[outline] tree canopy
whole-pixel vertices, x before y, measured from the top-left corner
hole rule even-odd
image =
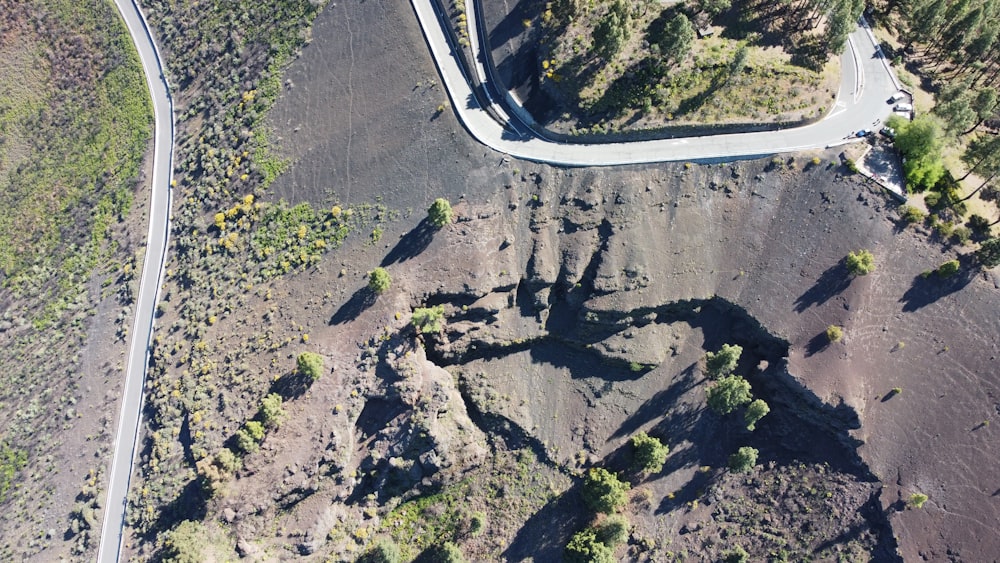
[[[737,375],[730,375],[719,379],[717,383],[708,388],[707,395],[708,406],[714,411],[721,415],[728,415],[742,405],[749,403],[752,399],[751,386],[744,378]]]
[[[714,379],[731,374],[735,369],[743,351],[742,347],[738,345],[723,344],[721,348],[718,352],[708,352],[705,357],[706,369],[708,376]]]
[[[598,513],[612,514],[627,502],[630,485],[626,482],[622,482],[613,474],[602,468],[591,468],[585,478],[583,488],[583,497],[585,502],[590,509]]]
[[[299,374],[306,376],[315,381],[321,377],[323,368],[323,357],[318,354],[311,352],[302,352],[297,359],[297,369]]]
[[[631,442],[635,450],[634,459],[634,468],[640,471],[648,473],[657,473],[661,471],[669,451],[669,447],[663,444],[659,439],[649,436],[644,432],[639,432],[631,438]]]
[[[744,419],[747,429],[751,431],[755,430],[757,422],[758,422],[771,411],[767,403],[761,399],[756,399],[749,404],[744,415]]]
[[[869,250],[863,249],[856,252],[849,252],[845,259],[846,266],[850,274],[857,276],[867,275],[875,270],[875,266],[874,257]]]
[[[745,446],[739,448],[736,452],[729,457],[728,464],[731,471],[736,472],[748,472],[756,465],[759,451],[753,447]]]
[[[982,266],[987,269],[993,268],[1000,265],[1000,238],[991,238],[981,244],[980,248],[976,251],[976,256]]]
[[[453,217],[451,205],[445,198],[437,198],[428,209],[428,220],[432,226],[439,228],[443,227],[451,222]]]
[[[390,276],[386,270],[380,266],[370,272],[368,286],[375,294],[380,294],[386,291],[390,286],[392,281]]]

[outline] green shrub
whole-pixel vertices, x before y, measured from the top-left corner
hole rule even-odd
[[[967,224],[971,231],[978,235],[982,236],[989,233],[989,220],[981,215],[974,214],[969,217]]]
[[[460,548],[455,544],[451,542],[445,542],[434,550],[434,561],[444,563],[466,563],[466,559]]]
[[[749,431],[754,431],[756,427],[756,423],[769,413],[770,409],[767,403],[761,399],[756,399],[749,404],[744,415],[744,419],[746,427]]]
[[[323,357],[316,353],[310,352],[302,352],[297,359],[297,365],[298,373],[309,378],[313,381],[317,380],[321,377],[323,369]]]
[[[943,278],[946,278],[950,277],[958,272],[960,268],[960,264],[958,260],[950,260],[940,265],[935,271],[937,275]]]
[[[260,408],[259,413],[261,420],[266,427],[273,429],[279,427],[285,415],[285,412],[282,407],[283,403],[282,397],[276,393],[271,393],[262,400],[262,404]]]
[[[627,502],[630,485],[626,482],[622,482],[613,474],[602,468],[591,468],[586,475],[583,487],[583,498],[588,507],[595,512],[610,514],[614,513]]]
[[[926,214],[916,207],[905,205],[900,208],[900,214],[902,218],[906,223],[911,224],[918,223],[922,221],[926,218]]]
[[[421,334],[441,332],[442,327],[442,322],[444,318],[444,308],[442,304],[437,306],[426,308],[418,308],[414,309],[411,320],[411,324]]]
[[[759,452],[757,449],[747,446],[745,446],[738,449],[737,452],[731,455],[728,460],[728,467],[733,472],[749,472],[756,465]]]
[[[741,546],[737,546],[726,552],[724,559],[725,563],[746,563],[750,560],[749,555]]]
[[[830,343],[835,343],[840,341],[843,336],[843,332],[842,328],[836,325],[830,325],[825,332],[827,338]]]
[[[972,232],[969,228],[962,226],[957,226],[952,231],[951,239],[953,243],[961,245],[968,244],[972,236]]]
[[[914,508],[920,509],[928,499],[927,495],[920,493],[913,493],[910,498],[907,504]]]
[[[863,249],[856,252],[849,252],[845,260],[848,271],[853,275],[858,276],[866,275],[875,270],[874,257],[870,251]]]
[[[723,344],[720,350],[716,353],[708,352],[705,357],[706,369],[708,376],[714,379],[731,374],[735,369],[743,351],[742,347],[738,345]]]
[[[481,535],[485,528],[486,521],[486,517],[483,512],[477,511],[472,514],[470,521],[470,534],[474,537]]]
[[[669,447],[665,445],[657,438],[648,436],[645,432],[639,432],[631,438],[631,442],[635,450],[633,466],[635,470],[650,473],[657,473],[661,471],[669,451]]]
[[[186,520],[167,533],[163,544],[162,555],[163,561],[171,563],[201,563],[204,559],[203,549],[208,540],[205,525],[201,522]]]
[[[382,538],[375,542],[367,551],[358,558],[357,563],[399,563],[401,559],[400,551],[398,545],[390,539]]]
[[[251,438],[258,442],[262,441],[265,435],[264,427],[262,423],[254,420],[250,420],[244,426],[247,432]]]
[[[215,457],[215,464],[223,471],[227,473],[232,473],[239,469],[240,465],[240,459],[229,449],[223,447]]]
[[[373,269],[369,274],[368,288],[378,295],[388,290],[391,284],[391,278],[387,271],[381,267]]]
[[[707,403],[712,410],[721,415],[728,415],[736,409],[752,400],[751,385],[743,378],[736,375],[730,375],[723,378],[707,389]]]
[[[453,217],[452,210],[450,203],[445,198],[437,198],[432,204],[428,210],[428,220],[433,227],[440,228],[450,223]]]
[[[259,450],[259,444],[250,434],[245,428],[240,428],[236,433],[235,438],[237,447],[245,454],[253,454]]]
[[[597,539],[596,532],[592,529],[586,529],[575,534],[570,540],[566,547],[564,554],[564,561],[567,563],[616,563],[613,549]]]
[[[984,268],[989,269],[1000,265],[1000,238],[991,238],[981,244],[980,248],[976,252],[976,258]]]

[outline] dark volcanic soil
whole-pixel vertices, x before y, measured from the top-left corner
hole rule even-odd
[[[625,510],[636,527],[622,558],[661,560],[684,553],[699,559],[716,559],[732,545],[742,545],[758,561],[783,548],[803,558],[890,559],[894,534],[904,559],[985,561],[999,553],[995,424],[1000,391],[995,380],[1000,301],[994,284],[975,272],[951,282],[917,276],[956,254],[894,224],[894,203],[844,173],[831,152],[817,166],[800,159],[689,167],[681,165],[569,170],[511,161],[470,141],[449,110],[434,116],[445,97],[408,5],[370,1],[332,4],[322,13],[273,115],[278,137],[296,164],[273,188],[276,197],[320,203],[381,201],[402,214],[376,245],[355,240],[306,274],[276,284],[282,319],[299,324],[330,369],[309,391],[286,403],[287,419],[208,508],[208,519],[229,523],[237,551],[251,557],[274,553],[350,559],[375,536],[392,534],[413,557],[435,542],[454,538],[470,560],[555,560],[571,534],[588,524],[577,486],[581,469],[596,464],[619,470],[628,466],[627,436],[642,428],[665,439],[673,451],[662,474],[633,479],[632,501]],[[741,369],[774,410],[755,433],[705,411],[700,357],[723,342],[739,342],[748,349]],[[444,304],[448,319],[443,335],[417,337],[407,325],[413,306]],[[428,203],[440,195],[456,201],[457,223],[436,232],[417,226]],[[761,467],[749,477],[729,475],[722,469],[726,456],[743,443],[761,449]],[[851,280],[838,264],[848,251],[871,248],[879,267],[873,275]],[[375,300],[364,292],[364,272],[380,264],[390,271],[394,286]],[[423,509],[386,511],[385,498],[439,492]],[[475,509],[485,512],[486,533],[477,536],[463,527]],[[831,323],[845,327],[843,342],[825,346],[819,336]],[[905,509],[904,501],[917,491],[931,497],[923,509]],[[288,359],[307,346],[291,346]]]

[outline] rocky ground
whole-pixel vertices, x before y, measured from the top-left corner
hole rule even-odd
[[[433,560],[432,546],[453,540],[470,560],[557,561],[570,536],[590,523],[579,492],[582,470],[597,465],[619,472],[633,484],[626,513],[633,526],[628,544],[617,551],[622,560],[716,559],[739,545],[755,559],[812,557],[827,560],[987,560],[1000,550],[990,524],[997,521],[995,448],[990,421],[997,417],[997,280],[971,269],[948,281],[919,275],[967,249],[946,248],[923,233],[898,227],[893,201],[848,173],[836,152],[728,164],[564,169],[514,161],[472,143],[449,110],[437,111],[445,96],[408,5],[367,2],[331,4],[317,17],[310,45],[291,68],[273,118],[277,138],[294,163],[268,196],[322,205],[376,201],[399,214],[377,237],[355,237],[316,267],[274,282],[266,303],[253,297],[214,327],[235,342],[270,322],[310,337],[247,366],[259,388],[243,395],[245,412],[269,389],[284,390],[286,419],[194,516],[223,526],[212,544],[220,552],[259,559],[352,560],[375,538],[391,536],[408,556]],[[706,409],[701,357],[728,341],[746,349],[739,370],[773,409],[754,432]],[[663,471],[646,477],[629,472],[629,437],[641,429],[663,439],[672,450]],[[283,388],[297,352],[315,350],[325,358],[324,374],[311,387]],[[437,231],[421,221],[428,203],[440,195],[455,203],[456,222]],[[414,307],[444,306],[443,331],[419,335],[409,324]],[[761,450],[755,472],[740,476],[725,471],[727,456],[744,444]],[[866,277],[849,278],[841,258],[860,247],[872,250],[878,269]],[[392,275],[392,288],[377,297],[367,291],[365,273],[380,264]],[[827,344],[823,331],[833,323],[845,329],[842,342]],[[913,492],[930,497],[921,510],[905,506]]]

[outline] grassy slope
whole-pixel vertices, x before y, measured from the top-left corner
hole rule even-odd
[[[14,529],[41,519],[39,508],[52,501],[55,476],[63,462],[60,449],[72,425],[56,413],[70,413],[80,396],[80,351],[87,345],[91,316],[110,289],[100,295],[87,285],[97,276],[107,277],[107,287],[122,273],[123,255],[113,229],[128,214],[151,130],[151,110],[142,74],[129,38],[111,1],[85,5],[67,0],[0,1],[0,212],[0,365],[4,366],[0,387],[0,438],[26,457],[31,479],[15,476],[7,509],[12,516],[3,527],[1,554],[31,553],[47,543],[37,535],[25,546]],[[129,301],[128,276],[119,277],[122,302]],[[72,507],[60,507],[66,517]]]

